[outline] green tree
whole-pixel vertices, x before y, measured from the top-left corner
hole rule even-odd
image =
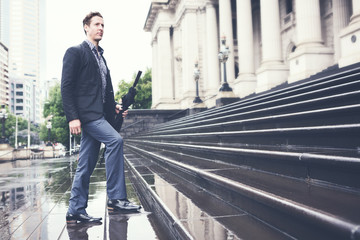
[[[61,92],[60,84],[58,82],[50,91],[49,96],[49,100],[45,103],[44,108],[43,115],[45,119],[50,119],[51,123],[50,136],[50,142],[57,142],[61,143],[68,148],[69,146],[69,129],[67,121],[63,110]],[[44,141],[48,141],[48,134],[49,132],[46,126],[48,122],[47,121],[41,125],[40,134],[40,139]]]
[[[51,88],[49,94],[49,98],[47,102],[45,103],[44,108],[43,115],[45,118],[49,116],[50,115],[57,116],[61,116],[65,117],[62,105],[62,101],[61,92],[60,83],[58,83],[53,87]]]
[[[121,97],[127,94],[128,91],[132,85],[132,83],[129,83],[124,80],[121,80],[119,84],[118,85],[118,90],[115,95],[115,99],[116,101],[120,101]]]
[[[135,97],[135,101],[131,108],[136,109],[150,109],[152,104],[152,80],[151,69],[148,68],[140,79],[136,88],[137,92],[136,96]],[[134,73],[132,82],[128,83],[124,80],[121,80],[121,81],[118,86],[118,91],[116,92],[115,99],[119,100],[123,96],[127,93],[130,87],[132,86],[136,76]]]
[[[5,138],[9,140],[9,144],[13,147],[15,147],[15,142],[16,120],[16,116],[10,113],[8,108],[6,108],[7,114],[7,118],[5,121],[5,126],[4,124],[5,132]],[[18,116],[18,143],[28,144],[27,143],[28,127],[28,121],[22,117]],[[39,139],[38,137],[39,133],[39,129],[36,125],[32,124],[30,124],[31,144],[39,144]],[[2,125],[1,123],[1,127],[2,129]]]

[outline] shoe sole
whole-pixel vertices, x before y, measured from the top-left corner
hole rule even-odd
[[[71,225],[74,224],[79,224],[83,223],[88,224],[92,224],[101,223],[101,220],[97,221],[87,221],[71,220],[66,220],[66,223]]]
[[[140,211],[141,208],[135,209],[120,209],[111,207],[107,207],[109,213],[120,212],[136,212]]]

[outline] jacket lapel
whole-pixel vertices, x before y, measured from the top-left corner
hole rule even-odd
[[[82,41],[84,42],[81,44],[85,50],[86,54],[89,59],[91,59],[91,60],[97,71],[98,77],[101,81],[100,69],[99,66],[97,62],[97,60],[94,55],[94,54],[86,41]]]

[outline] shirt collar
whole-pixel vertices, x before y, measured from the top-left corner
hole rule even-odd
[[[87,39],[85,39],[85,40],[89,46],[92,51],[94,51],[95,50],[96,52],[96,46],[90,41]],[[104,50],[99,46],[98,45],[98,50],[101,56],[103,54]]]

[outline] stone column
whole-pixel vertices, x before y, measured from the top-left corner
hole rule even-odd
[[[157,54],[158,60],[157,62],[158,66],[156,75],[158,78],[157,85],[158,89],[159,101],[160,102],[157,109],[166,109],[171,108],[173,101],[173,90],[172,73],[171,71],[172,67],[171,60],[172,62],[171,56],[170,35],[168,27],[160,27],[157,34],[157,43],[158,41]]]
[[[190,107],[196,95],[196,86],[193,75],[194,71],[195,61],[199,60],[198,42],[197,23],[197,18],[196,9],[186,9],[184,15],[182,22],[182,66],[183,90],[181,98],[181,107],[184,108]]]
[[[233,34],[232,21],[231,0],[219,0],[219,19],[220,29],[219,33],[220,35],[218,39],[219,45],[220,47],[221,43],[221,42],[220,38],[224,35],[226,38],[226,45],[229,46],[230,53],[228,59],[226,63],[227,82],[229,83],[230,87],[234,82],[235,77],[235,73],[234,48],[234,43]],[[222,68],[221,73],[222,71],[221,76],[222,81],[224,81],[223,76],[224,78],[223,70]]]
[[[278,0],[260,0],[261,23],[262,51],[262,59],[260,68],[257,71],[257,75],[258,79],[257,83],[256,92],[260,92],[268,90],[286,81],[288,71],[282,60],[281,42],[280,29],[280,25],[279,4]]]
[[[334,62],[338,62],[341,55],[340,40],[340,31],[348,25],[350,20],[350,10],[348,5],[347,4],[348,0],[333,0],[333,22],[334,42]]]
[[[175,98],[177,102],[182,95],[182,77],[181,73],[182,69],[182,63],[181,65],[182,60],[181,43],[182,45],[181,38],[181,32],[179,28],[180,27],[175,27],[174,30],[173,36],[173,40],[174,50],[173,48],[174,54],[174,78],[175,86],[174,84],[175,92]]]
[[[156,107],[159,102],[159,97],[158,88],[159,90],[158,83],[157,69],[158,67],[158,59],[157,52],[158,50],[157,45],[157,40],[153,38],[152,45],[152,87],[152,109],[156,108]]]
[[[277,64],[282,63],[282,58],[280,28],[280,22],[279,7],[278,0],[260,0],[261,12],[261,27],[263,56],[262,59],[262,65]]]
[[[360,0],[352,0],[353,14],[350,19],[350,24],[340,32],[340,41],[341,57],[339,61],[339,67],[344,67],[355,63],[360,62]]]
[[[253,36],[252,13],[251,0],[237,0],[236,4],[237,8],[237,32],[238,46],[239,68],[239,75],[234,86],[234,92],[241,97],[247,96],[255,91],[256,85],[255,71],[254,60],[254,40]]]
[[[298,40],[297,47],[301,47],[302,45],[321,46],[323,42],[321,34],[321,28],[320,7],[319,0],[296,0],[296,16]]]
[[[217,94],[220,86],[220,66],[218,58],[219,47],[218,42],[218,34],[217,23],[216,10],[213,4],[209,2],[206,6],[206,29],[207,51],[206,49],[207,57],[206,61],[207,63],[207,71],[208,73],[206,95],[209,96]]]
[[[290,54],[289,59],[290,71],[289,82],[293,82],[304,79],[315,73],[319,72],[334,63],[333,58],[333,50],[324,46],[321,33],[321,26],[320,5],[319,0],[295,0],[296,17],[296,26],[297,40],[295,52]]]

